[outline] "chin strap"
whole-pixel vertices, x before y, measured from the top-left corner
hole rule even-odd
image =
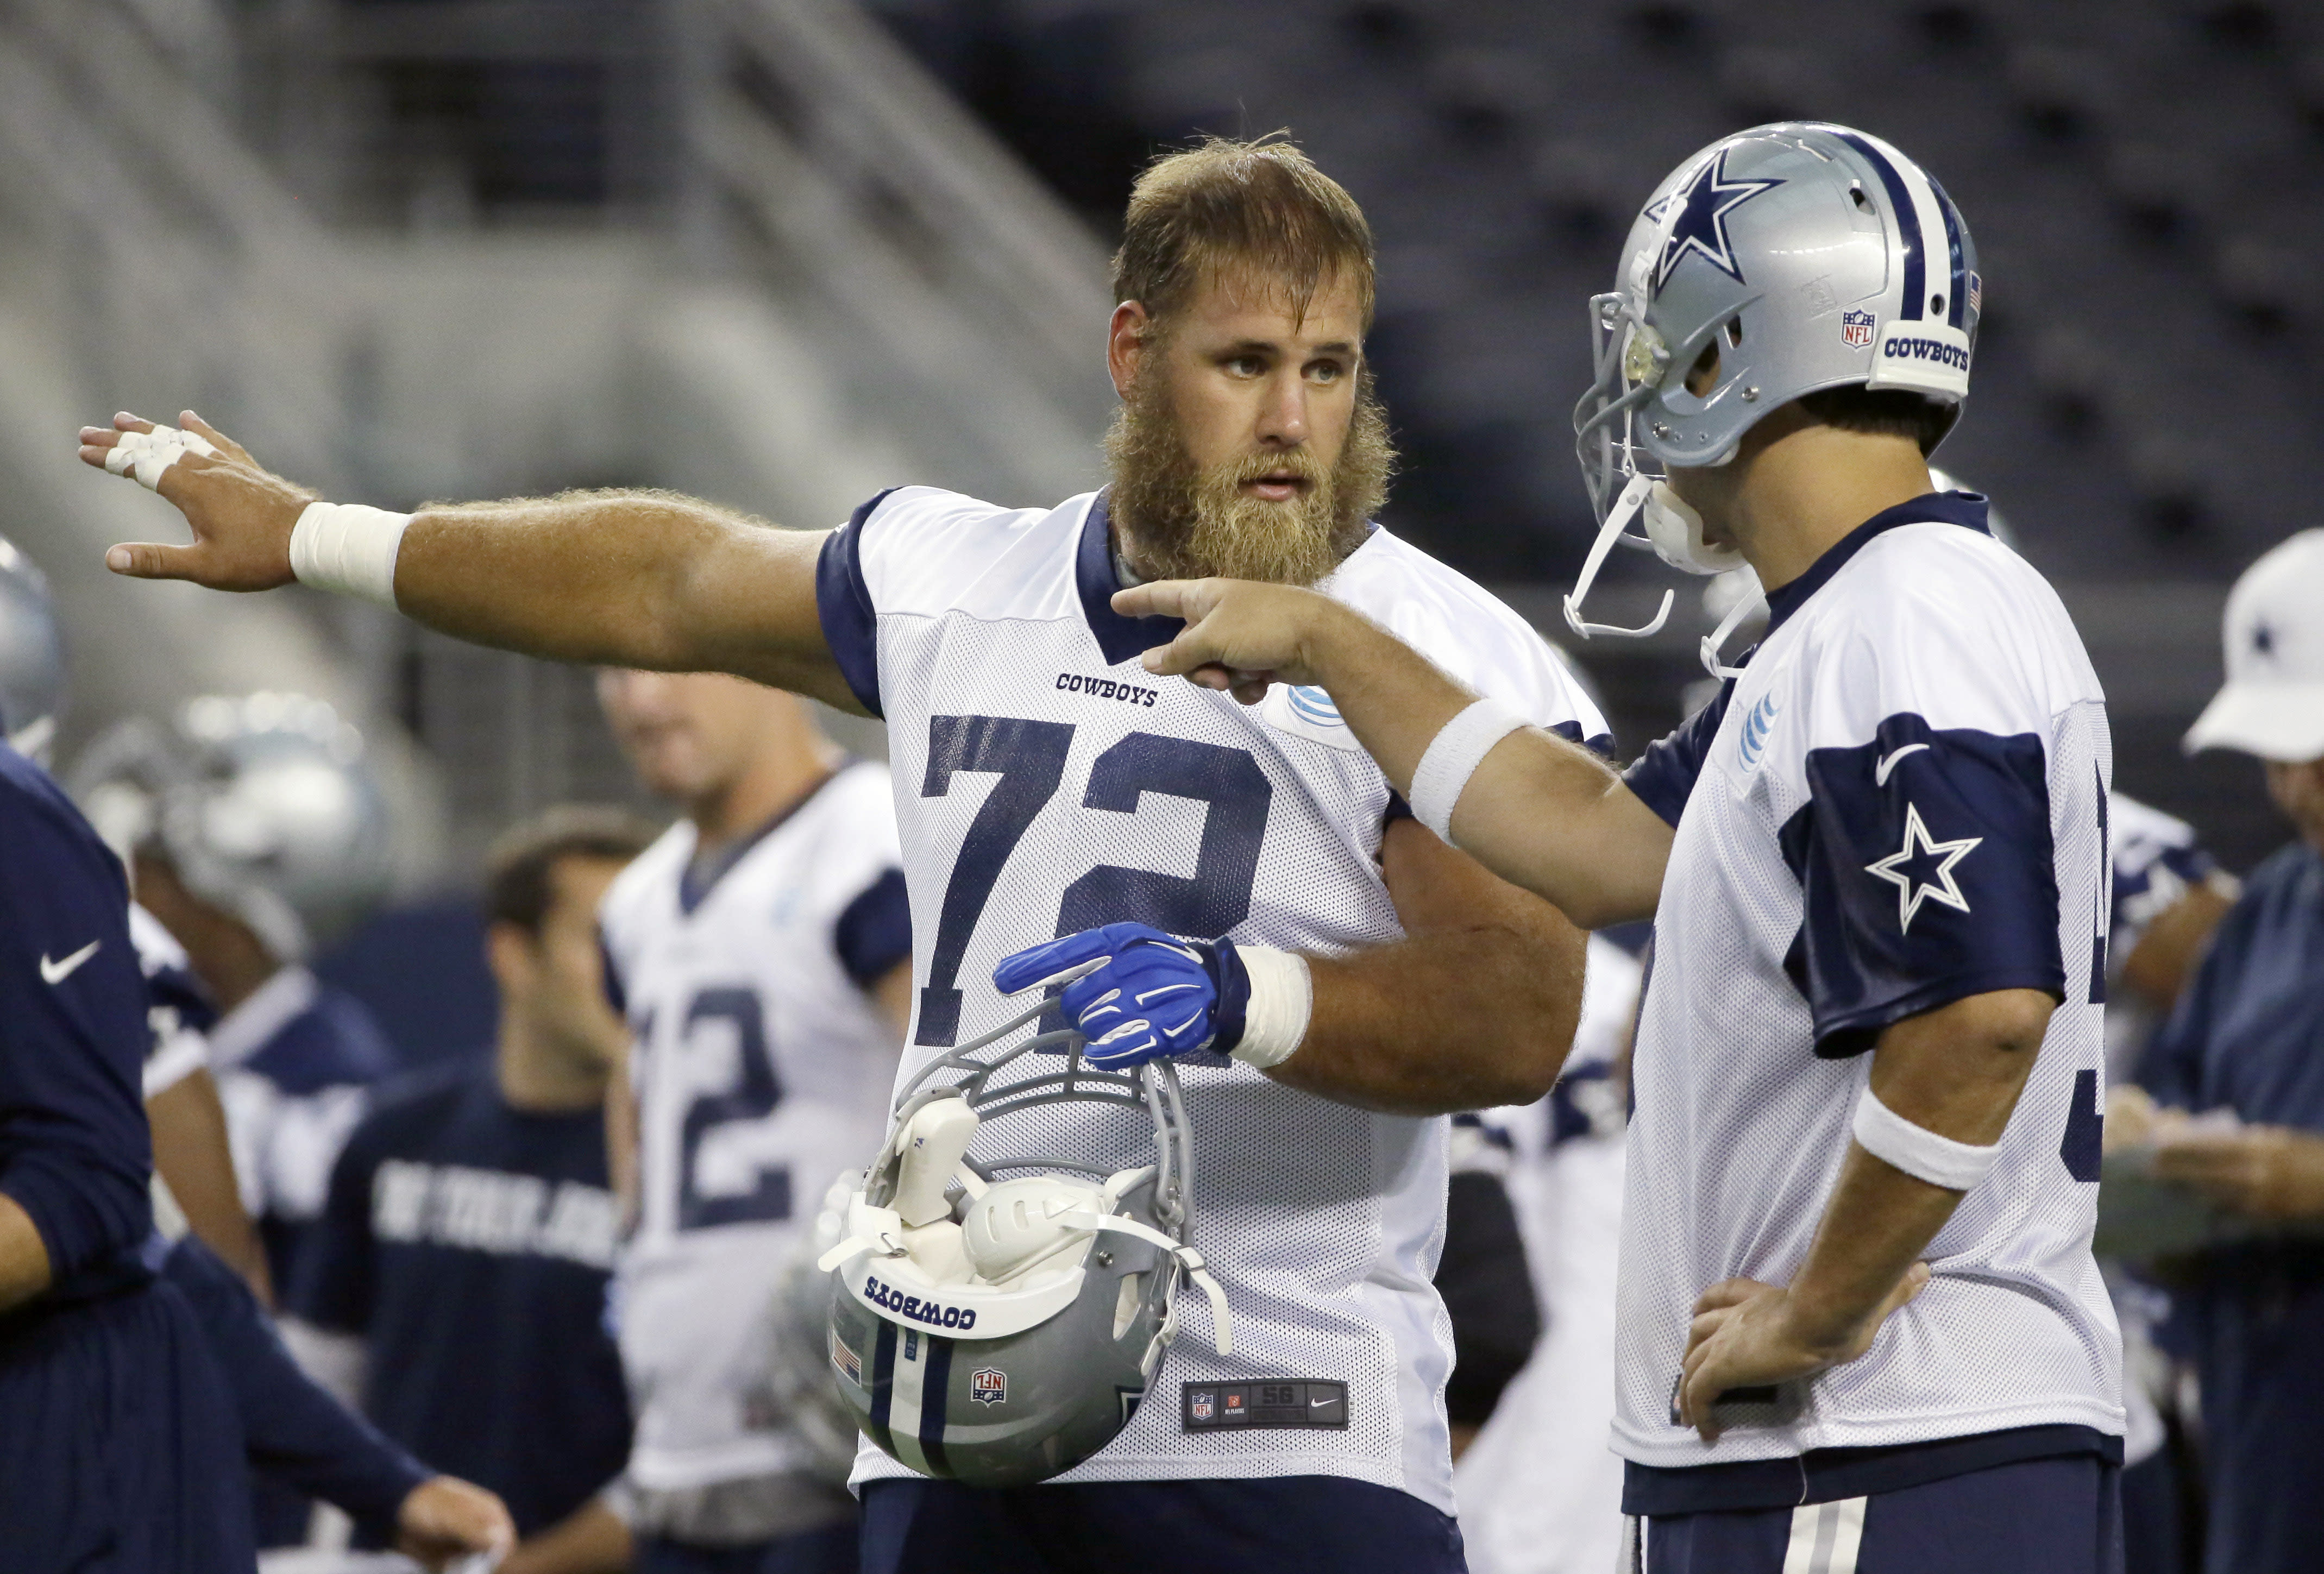
[[[862,1255],[873,1253],[888,1257],[906,1256],[908,1250],[903,1240],[903,1223],[893,1210],[863,1206],[860,1211],[870,1216],[870,1232],[852,1236],[838,1242],[816,1260],[818,1272],[828,1273]]]
[[[1720,659],[1721,649],[1736,630],[1754,613],[1766,610],[1766,597],[1756,592],[1739,598],[1711,633],[1704,637],[1700,647],[1701,660],[1707,672],[1714,678],[1723,680],[1740,677],[1744,669],[1723,665]]]
[[[1671,612],[1675,593],[1666,589],[1660,607],[1651,621],[1637,629],[1585,621],[1580,610],[1616,540],[1645,506],[1656,479],[1647,475],[1634,475],[1607,514],[1572,594],[1563,598],[1563,612],[1570,628],[1584,640],[1600,634],[1621,638],[1646,638],[1660,631]]]
[[[1059,1221],[1071,1228],[1125,1234],[1164,1249],[1178,1263],[1191,1282],[1203,1291],[1211,1304],[1214,1327],[1214,1347],[1221,1357],[1232,1354],[1231,1317],[1224,1293],[1197,1250],[1129,1215],[1114,1214],[1102,1216],[1084,1211],[1064,1215]]]

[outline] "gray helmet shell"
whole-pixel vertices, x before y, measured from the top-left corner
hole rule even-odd
[[[1983,293],[1974,244],[1957,209],[1933,178],[1883,140],[1843,126],[1802,122],[1763,125],[1720,140],[1685,161],[1659,185],[1628,235],[1615,290],[1592,299],[1597,375],[1575,412],[1580,456],[1601,522],[1646,455],[1659,470],[1724,464],[1745,432],[1764,414],[1808,393],[1850,384],[1912,391],[1955,412],[1965,400]],[[1716,382],[1700,396],[1687,391],[1687,374],[1716,339],[1719,357]]]
[[[362,734],[326,701],[295,694],[263,692],[244,696],[206,695],[186,704],[171,730],[132,718],[98,738],[77,762],[68,785],[101,834],[124,856],[141,844],[163,853],[194,893],[246,922],[280,961],[294,961],[349,928],[388,892],[393,870],[393,823],[383,787],[367,761]]]
[[[1038,1017],[1047,1001],[982,1038],[938,1057],[905,1085],[888,1139],[872,1164],[830,1199],[845,1236],[818,1260],[830,1275],[827,1355],[841,1401],[872,1443],[913,1471],[981,1487],[1029,1486],[1072,1468],[1109,1443],[1132,1418],[1178,1330],[1174,1297],[1190,1281],[1209,1295],[1219,1348],[1230,1348],[1226,1302],[1191,1241],[1192,1153],[1175,1065],[1166,1060],[1124,1072],[1083,1066],[1077,1033],[1038,1033],[981,1062],[975,1055]],[[996,1140],[1010,1116],[1047,1105],[1094,1100],[1140,1113],[1153,1131],[1153,1162],[1120,1169],[1054,1155],[1013,1155]],[[1020,1055],[1064,1049],[1063,1069],[1001,1076]],[[959,1082],[926,1085],[948,1070]]]
[[[67,667],[62,635],[51,592],[41,570],[8,539],[0,537],[0,732],[22,754],[44,762],[67,695]]]

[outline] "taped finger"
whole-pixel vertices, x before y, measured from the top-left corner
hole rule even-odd
[[[106,455],[105,468],[115,475],[130,474],[145,488],[157,491],[161,479],[173,465],[189,453],[213,457],[217,452],[216,446],[198,434],[157,424],[150,432],[122,431]]]

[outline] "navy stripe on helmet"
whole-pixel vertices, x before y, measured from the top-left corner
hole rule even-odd
[[[865,1427],[876,1446],[892,1455],[894,1451],[890,1424],[897,1354],[897,1329],[882,1318],[878,1321],[871,1389],[871,1413]]]
[[[1833,133],[1861,154],[1879,176],[1887,193],[1899,227],[1904,259],[1902,318],[1924,319],[1926,312],[1926,300],[1923,246],[1918,212],[1902,176],[1887,158],[1863,137],[1847,131]]]
[[[1950,284],[1948,298],[1947,322],[1956,328],[1964,327],[1967,289],[1964,253],[1960,218],[1955,206],[1936,179],[1923,171],[1936,198],[1943,217],[1950,255]]]
[[[950,1476],[944,1442],[948,1405],[950,1369],[955,1340],[927,1334],[925,1376],[918,1440],[932,1473],[940,1476]]]

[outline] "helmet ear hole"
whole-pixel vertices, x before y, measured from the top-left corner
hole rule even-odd
[[[1719,339],[1714,335],[1686,375],[1684,385],[1689,393],[1699,398],[1706,396],[1717,385],[1720,359]]]
[[[1870,213],[1874,211],[1874,204],[1860,184],[1852,182],[1849,188],[1849,198],[1859,212]]]

